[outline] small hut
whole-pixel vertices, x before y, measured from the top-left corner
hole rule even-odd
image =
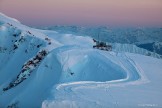
[[[105,43],[107,42],[101,42],[94,39],[92,40],[97,44],[92,46],[94,47],[92,48],[96,48],[102,50],[111,51],[112,50],[112,46],[107,44]]]

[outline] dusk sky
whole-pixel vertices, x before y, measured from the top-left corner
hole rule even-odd
[[[0,12],[1,12],[11,17],[13,17],[17,19],[24,24],[32,26],[41,26],[62,25],[71,25],[92,26],[162,26],[162,0],[0,0]]]

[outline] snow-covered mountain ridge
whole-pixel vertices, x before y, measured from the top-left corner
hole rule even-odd
[[[71,34],[58,33],[54,31],[34,29],[23,25],[19,22],[0,13],[0,87],[0,108],[17,108],[15,107],[24,108],[40,108],[38,107],[47,108],[83,108],[87,107],[92,108],[123,107],[127,108],[134,107],[142,107],[142,105],[154,105],[160,108],[162,105],[160,101],[162,96],[161,92],[162,88],[160,84],[162,77],[161,69],[162,61],[159,55],[137,47],[133,45],[131,46],[124,44],[112,44],[113,48],[112,51],[104,51],[92,48],[95,43],[91,37],[78,36]],[[125,100],[122,100],[124,96]],[[132,53],[125,53],[130,52]]]
[[[56,31],[60,33],[69,33],[77,35],[90,36],[94,38],[98,39],[98,35],[99,35],[99,39],[106,42],[113,43],[129,44],[133,44],[141,48],[143,48],[152,52],[158,53],[158,54],[162,55],[162,45],[160,44],[162,41],[162,28],[158,27],[151,28],[147,27],[132,27],[128,28],[124,27],[123,28],[115,27],[89,27],[71,26],[52,26],[50,27],[38,27],[41,29],[48,30],[52,30]],[[158,44],[158,47],[157,45]]]

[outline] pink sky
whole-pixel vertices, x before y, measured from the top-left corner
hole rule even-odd
[[[112,26],[162,26],[162,0],[0,0],[0,12],[1,12],[11,17],[13,17],[17,19],[23,23],[27,25],[37,26],[42,25],[40,26],[61,25],[76,25],[95,26],[99,25]]]

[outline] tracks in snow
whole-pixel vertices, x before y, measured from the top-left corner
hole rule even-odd
[[[90,89],[94,87],[95,88],[99,90],[99,88],[104,88],[106,93],[108,96],[108,98],[114,100],[113,103],[112,102],[114,108],[117,108],[119,105],[118,101],[114,98],[113,94],[111,94],[111,86],[114,85],[119,85],[119,86],[127,84],[135,84],[144,83],[142,79],[144,78],[142,74],[142,70],[138,64],[133,60],[125,54],[119,54],[113,55],[109,54],[112,56],[116,56],[121,67],[125,70],[127,74],[127,78],[116,81],[100,82],[88,81],[84,81],[68,83],[61,84],[56,87],[56,93],[54,94],[58,94],[58,99],[63,98],[65,97],[61,97],[59,96],[63,94],[65,96],[70,97],[70,95],[72,100],[76,98],[78,98],[85,101],[85,100],[91,103],[95,103],[97,107],[98,106],[102,106],[102,103],[96,102],[92,100],[94,99],[88,99],[87,100],[86,95],[90,95],[85,93],[82,93],[81,91],[83,88]],[[55,96],[57,97],[57,95]],[[57,98],[55,99],[57,100]]]

